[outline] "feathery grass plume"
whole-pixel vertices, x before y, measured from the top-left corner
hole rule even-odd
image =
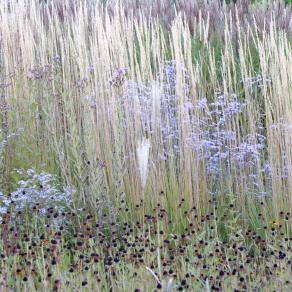
[[[145,188],[148,172],[148,164],[149,156],[150,144],[150,140],[144,137],[138,142],[137,149],[137,153],[139,169],[141,180],[142,189],[144,190]]]

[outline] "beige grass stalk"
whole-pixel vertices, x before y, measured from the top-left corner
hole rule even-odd
[[[291,129],[277,129],[269,127],[284,120],[285,124],[291,123],[291,75],[291,46],[286,33],[280,32],[275,24],[264,34],[252,34],[253,23],[243,22],[240,14],[235,20],[232,13],[225,14],[222,9],[216,30],[224,40],[221,52],[216,51],[209,39],[214,27],[214,12],[208,4],[193,21],[193,27],[189,28],[189,20],[177,15],[172,17],[167,31],[155,18],[148,19],[142,9],[139,17],[131,16],[122,3],[109,11],[101,9],[97,3],[89,12],[84,1],[74,1],[74,12],[69,9],[73,2],[68,0],[63,1],[65,18],[60,16],[60,1],[52,0],[49,6],[36,0],[10,1],[1,1],[0,15],[1,75],[17,70],[17,76],[7,94],[7,102],[10,107],[8,121],[12,128],[24,127],[21,143],[15,144],[15,154],[27,144],[31,156],[41,156],[67,183],[75,183],[80,186],[80,201],[86,201],[85,196],[90,196],[92,203],[105,188],[111,198],[115,198],[117,181],[121,181],[121,191],[125,191],[129,199],[134,201],[139,190],[148,188],[156,193],[162,189],[167,193],[171,208],[175,209],[178,197],[184,196],[187,202],[199,205],[208,201],[209,192],[213,182],[206,173],[204,164],[188,146],[186,140],[194,130],[192,122],[201,120],[203,112],[195,108],[189,111],[182,108],[185,99],[182,88],[183,78],[178,71],[175,102],[179,141],[179,154],[171,153],[166,160],[159,160],[158,155],[166,149],[173,149],[172,140],[164,141],[161,126],[158,122],[161,118],[160,100],[164,89],[155,82],[157,74],[163,75],[165,60],[175,59],[179,63],[185,65],[190,76],[190,98],[194,105],[202,96],[213,102],[215,91],[220,90],[226,94],[239,92],[239,77],[252,76],[258,72],[273,79],[272,85],[264,84],[256,97],[246,86],[240,94],[249,102],[247,111],[242,118],[233,118],[227,129],[236,133],[235,147],[241,142],[243,134],[256,132],[255,124],[264,118],[258,115],[264,105],[268,150],[267,156],[276,170],[282,165],[281,156],[286,153],[288,166],[292,164],[291,143]],[[124,98],[124,108],[121,99],[126,87],[111,87],[108,81],[113,71],[120,67],[129,67],[128,79],[152,86],[153,106],[144,126],[138,113],[139,107],[138,92],[135,93],[133,109],[129,98]],[[55,54],[61,55],[60,75],[46,85],[41,81],[31,82],[26,77],[29,69],[35,65],[44,65],[50,62]],[[279,179],[275,169],[272,180],[274,206],[278,208],[291,206],[291,197],[288,192],[292,187],[292,172],[288,172],[288,178]],[[245,168],[239,173],[233,167],[227,189],[240,197],[240,205],[245,205],[248,189],[246,179],[252,172]],[[102,185],[95,180],[97,161],[106,161]],[[150,142],[147,138],[139,139],[146,136],[149,126],[154,125],[151,137],[151,159],[156,165],[149,171]],[[96,107],[92,109],[83,97],[94,90]],[[76,83],[83,78],[89,79],[86,89],[77,88]],[[42,123],[38,120],[35,108],[41,107],[45,114]],[[40,131],[45,138],[42,148],[35,147]],[[224,190],[225,182],[223,177],[215,186],[219,192]],[[258,54],[260,65],[252,64],[251,54]],[[245,36],[240,39],[234,52],[233,46],[234,36]],[[250,39],[254,42],[255,52],[251,52]],[[264,184],[263,178],[259,176],[257,183]],[[95,70],[91,73],[87,70],[91,64]],[[166,117],[167,127],[172,122]],[[140,169],[137,176],[137,165],[135,155]],[[83,182],[88,179],[90,183],[86,186]],[[260,162],[256,167],[257,172],[261,167]],[[270,25],[273,20],[266,20]],[[86,160],[91,161],[89,167]]]

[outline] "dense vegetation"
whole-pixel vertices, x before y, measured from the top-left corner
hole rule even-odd
[[[153,1],[70,1],[0,0],[0,274],[0,291],[7,291],[154,291],[290,291],[292,287],[291,241],[292,175],[292,53],[291,49],[292,9],[288,1],[214,1],[169,0]]]

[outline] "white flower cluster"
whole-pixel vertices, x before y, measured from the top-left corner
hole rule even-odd
[[[57,210],[61,210],[67,207],[69,207],[72,201],[72,197],[77,190],[73,187],[67,186],[62,189],[56,187],[57,185],[54,176],[49,173],[45,172],[37,173],[34,169],[29,169],[26,171],[19,169],[15,171],[25,179],[23,179],[18,181],[18,186],[16,190],[5,196],[1,191],[0,194],[0,215],[6,213],[12,205],[15,211],[17,211],[32,207],[39,203],[42,212],[46,209],[52,207]]]

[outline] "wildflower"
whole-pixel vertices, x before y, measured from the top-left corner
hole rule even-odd
[[[118,86],[122,85],[125,80],[126,75],[128,71],[128,68],[126,67],[121,67],[116,70],[113,75],[109,82],[110,82],[110,85],[117,86]]]
[[[274,219],[275,220],[270,221],[270,224],[273,226],[279,226],[280,224],[280,222],[279,221]]]
[[[54,62],[59,63],[61,61],[61,57],[57,54],[52,57],[54,58],[52,58]]]
[[[85,100],[89,103],[91,108],[96,108],[97,104],[96,99],[96,93],[97,92],[93,91],[91,92],[84,97]]]
[[[159,283],[158,282],[156,288],[158,289],[162,289],[162,285]]]

